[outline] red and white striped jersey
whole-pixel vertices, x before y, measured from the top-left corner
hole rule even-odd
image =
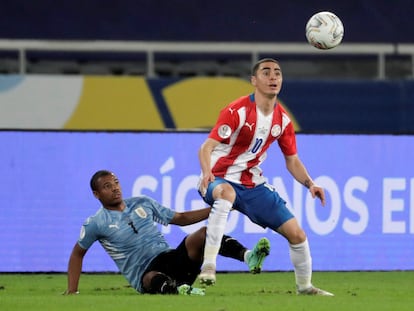
[[[265,182],[260,165],[266,159],[266,152],[272,142],[277,140],[280,148],[284,155],[293,155],[297,153],[295,133],[293,125],[287,113],[279,103],[276,103],[272,114],[265,116],[258,110],[254,98],[254,93],[240,98],[231,103],[221,111],[217,122],[208,137],[221,142],[212,152],[211,159],[212,173],[217,177],[221,177],[232,182],[245,185],[247,187],[252,187]]]

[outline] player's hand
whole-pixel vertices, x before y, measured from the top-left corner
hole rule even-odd
[[[76,291],[65,290],[62,294],[63,295],[78,295],[79,293],[80,292],[76,290]]]
[[[211,173],[207,175],[203,175],[201,179],[200,178],[199,186],[199,190],[202,196],[205,197],[209,183],[214,181],[215,177],[212,173]]]
[[[325,196],[324,189],[321,187],[317,185],[314,184],[309,187],[309,191],[310,191],[313,198],[317,197],[320,199],[322,206],[325,206]]]

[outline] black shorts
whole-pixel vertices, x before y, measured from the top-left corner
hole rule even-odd
[[[196,279],[201,270],[201,266],[202,262],[197,262],[190,259],[188,255],[187,250],[185,246],[185,242],[186,238],[184,238],[177,248],[165,252],[160,254],[154,258],[144,273],[145,274],[150,271],[156,271],[161,272],[167,275],[176,281],[177,286],[184,284],[192,285]]]

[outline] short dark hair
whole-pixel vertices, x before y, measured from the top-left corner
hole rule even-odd
[[[264,58],[262,59],[261,59],[254,64],[252,68],[251,75],[254,76],[257,74],[257,71],[260,65],[261,64],[265,62],[271,62],[275,63],[279,65],[279,62],[276,60],[272,58]]]
[[[90,187],[92,191],[96,191],[97,189],[97,183],[98,179],[104,176],[112,175],[113,174],[111,171],[105,170],[100,170],[96,172],[95,172],[90,181]]]

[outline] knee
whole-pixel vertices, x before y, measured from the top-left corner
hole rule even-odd
[[[206,226],[203,226],[195,232],[190,234],[189,237],[192,236],[192,239],[196,239],[195,240],[200,242],[203,245],[205,243],[207,228]],[[187,238],[188,240],[188,237]]]
[[[291,231],[287,237],[288,240],[290,244],[299,244],[305,241],[307,237],[306,234],[303,229],[299,228],[298,228],[295,230]]]
[[[217,185],[213,191],[213,195],[214,199],[224,199],[233,203],[235,201],[236,195],[234,188],[229,184],[227,183],[224,183]]]
[[[192,260],[196,262],[201,262],[202,260],[203,252],[205,243],[206,235],[206,227],[204,226],[195,232],[188,235],[186,239],[185,244],[187,251],[188,257]]]
[[[307,238],[305,231],[300,227],[296,219],[292,218],[286,222],[281,226],[279,227],[277,231],[281,234],[287,239],[290,244],[299,244],[305,241]]]

